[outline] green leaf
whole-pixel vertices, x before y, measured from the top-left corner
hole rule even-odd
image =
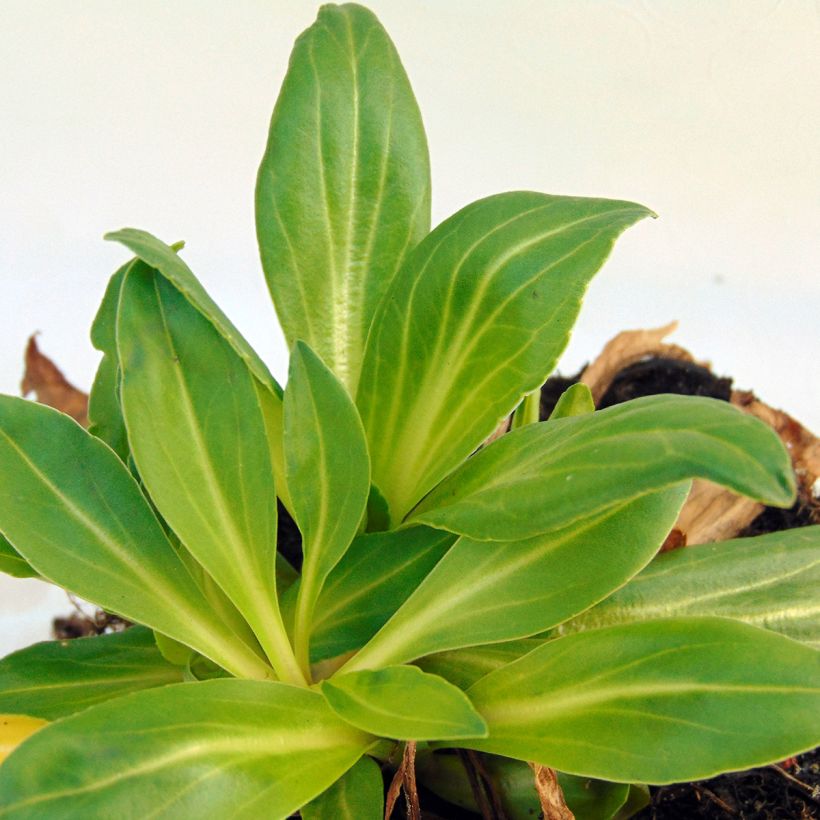
[[[533,770],[527,763],[493,755],[481,755],[480,765],[487,776],[508,820],[531,820],[541,816],[541,804],[536,790]],[[480,812],[461,758],[451,753],[439,751],[433,754],[418,754],[416,761],[418,778],[428,788],[451,803],[474,812]],[[560,783],[569,807],[577,820],[609,820],[625,802],[629,786],[558,773]]]
[[[516,640],[445,651],[432,654],[418,659],[413,664],[426,672],[442,677],[455,685],[460,689],[465,690],[489,673],[508,664],[541,645],[547,638],[527,638]]]
[[[364,731],[386,738],[415,741],[477,737],[486,736],[486,724],[462,691],[442,678],[422,671],[414,666],[391,666],[384,668],[337,675],[321,683],[321,691],[331,707],[341,718]]]
[[[667,783],[708,778],[719,772],[769,764],[813,747],[820,742],[820,652],[785,637],[732,620],[713,618],[683,618],[622,625],[573,635],[550,642],[479,681],[467,692],[491,728],[488,740],[462,740],[464,746],[526,760],[534,760],[563,771],[621,782]]]
[[[369,461],[364,433],[357,411],[345,388],[305,343],[298,341],[292,352],[289,378],[284,399],[285,459],[288,485],[291,493],[295,519],[301,533],[304,557],[295,615],[294,640],[297,656],[304,669],[308,669],[310,631],[316,602],[328,575],[341,559],[356,534],[365,513],[370,487]]]
[[[152,632],[144,627],[136,626],[122,632],[65,641],[42,642],[13,653],[0,660],[0,712],[23,714],[53,720],[85,709],[95,704],[139,690],[181,682],[182,670],[169,664],[163,657],[155,644]]]
[[[566,634],[613,624],[689,615],[709,615],[729,617],[779,632],[820,649],[820,525],[713,544],[697,545],[659,555],[639,574],[609,598],[561,627],[560,634]]]
[[[427,144],[418,107],[394,46],[375,16],[359,5],[323,6],[314,25],[298,38],[272,119],[267,147],[260,167],[256,193],[256,224],[263,268],[288,344],[305,339],[355,396],[364,345],[376,306],[409,250],[428,232],[430,224],[430,176]]]
[[[252,376],[243,360],[203,314],[193,307],[169,281],[141,262],[130,268],[122,287],[117,329],[122,378],[121,397],[133,455],[142,478],[156,506],[183,543],[231,599],[253,629],[281,680],[303,682],[284,629],[277,604],[275,577],[277,517],[275,487],[266,432]]]
[[[193,652],[190,648],[160,632],[154,631],[153,636],[156,647],[165,661],[168,663],[179,667],[183,667],[187,665]]]
[[[214,616],[206,599],[173,548],[133,477],[112,450],[68,417],[48,407],[13,397],[0,396],[0,528],[41,575],[107,610],[156,629],[199,651],[237,675],[263,677],[273,674],[269,667]]]
[[[382,627],[454,543],[456,536],[424,527],[415,527],[397,531],[364,535],[355,539],[345,555],[328,578],[317,605],[311,638],[311,661],[316,663],[361,647]]]
[[[121,285],[127,270],[134,263],[130,262],[121,267],[111,276],[102,301],[91,328],[91,341],[95,348],[103,353],[89,397],[88,406],[89,432],[107,443],[123,461],[127,462],[129,451],[126,431],[119,399],[119,366],[116,345],[116,317]]]
[[[516,429],[531,424],[540,422],[540,407],[541,389],[539,388],[525,396],[514,412],[510,427],[512,429]]]
[[[269,388],[276,396],[281,397],[282,391],[261,359],[230,320],[208,294],[175,249],[179,246],[170,246],[145,231],[132,228],[125,228],[105,235],[106,240],[119,242],[131,251],[149,267],[155,269],[186,298],[191,305],[206,318],[246,364],[258,381]]]
[[[17,578],[39,577],[38,572],[21,556],[4,535],[0,532],[0,571]]]
[[[318,693],[281,683],[229,679],[176,685],[134,694],[99,706],[45,727],[21,746],[0,766],[0,791],[4,799],[4,818],[104,816],[171,818],[189,817],[284,818],[331,785],[366,751],[373,739],[350,727],[335,716]]]
[[[384,813],[384,785],[379,765],[370,757],[365,756],[329,788],[300,811],[302,820],[367,820],[382,820]]]
[[[392,523],[398,523],[419,500],[482,443],[527,394],[542,385],[565,346],[587,284],[608,255],[619,233],[651,212],[635,203],[512,192],[473,202],[440,225],[408,257],[379,306],[367,344],[357,400],[368,437],[374,482],[389,505]]]
[[[584,384],[580,382],[570,386],[563,392],[550,415],[549,420],[553,420],[592,413],[595,409],[594,401],[590,389]]]
[[[594,413],[526,427],[505,435],[474,456],[433,491],[414,512],[410,520],[481,539],[525,538],[562,527],[616,504],[687,479],[703,477],[770,505],[789,506],[795,497],[794,477],[789,456],[773,429],[725,402],[700,397],[661,395],[642,398]]]
[[[485,542],[460,538],[377,635],[343,668],[347,671],[409,661],[435,652],[526,637],[561,623],[610,594],[646,565],[658,549],[673,524],[689,488],[681,485],[612,508],[587,521],[523,541]]]

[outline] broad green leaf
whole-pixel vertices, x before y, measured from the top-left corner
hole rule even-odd
[[[289,378],[284,398],[285,459],[287,480],[292,500],[294,517],[301,533],[304,556],[296,607],[294,637],[297,657],[304,669],[308,668],[310,632],[316,602],[328,575],[342,557],[356,534],[365,513],[370,487],[369,461],[364,433],[357,411],[344,386],[305,343],[298,341],[292,352]]]
[[[311,638],[311,659],[314,663],[331,658],[361,647],[382,627],[454,543],[456,536],[424,527],[414,527],[399,531],[364,535],[355,539],[345,555],[328,578],[317,605]]]
[[[327,788],[358,760],[374,740],[336,718],[319,693],[281,683],[229,679],[175,685],[133,694],[98,706],[45,727],[14,752],[0,769],[0,793],[5,801],[0,813],[4,818],[69,817],[178,818],[182,817],[285,818]]]
[[[0,571],[15,577],[20,578],[39,577],[38,573],[14,548],[4,535],[0,532]]]
[[[39,718],[16,714],[0,714],[0,763],[25,740],[46,725],[47,721]]]
[[[269,139],[259,172],[256,193],[256,224],[263,268],[288,344],[305,339],[355,396],[364,346],[376,306],[409,250],[428,232],[430,224],[430,176],[427,144],[417,104],[393,43],[374,15],[359,5],[322,6],[316,22],[297,40],[271,122]]]
[[[126,431],[119,399],[119,367],[116,346],[116,317],[121,285],[127,270],[134,263],[130,262],[122,266],[111,276],[102,301],[91,328],[91,341],[95,348],[103,353],[89,396],[88,406],[89,432],[107,443],[125,463],[128,459],[129,451]]]
[[[489,673],[516,660],[544,643],[547,638],[526,638],[517,640],[445,651],[429,655],[414,661],[414,665],[429,673],[442,677],[455,685],[460,689],[465,690]]]
[[[364,756],[347,772],[328,789],[300,810],[301,820],[382,820],[384,813],[384,785],[379,765],[372,758]]]
[[[134,478],[110,448],[63,414],[45,406],[13,397],[0,396],[0,528],[41,575],[107,610],[156,629],[200,651],[236,675],[266,678],[273,671],[218,619],[167,538]]]
[[[206,318],[246,364],[258,381],[269,388],[276,396],[281,397],[282,391],[261,359],[230,320],[208,294],[187,265],[177,253],[178,245],[170,246],[145,231],[129,228],[105,234],[106,240],[119,242],[131,251],[149,267],[155,269],[179,291],[194,308]]]
[[[535,786],[533,770],[527,763],[493,755],[481,755],[480,765],[487,776],[508,820],[531,820],[541,816],[541,805]],[[610,820],[626,800],[629,786],[559,773],[560,783],[569,807],[577,820]],[[420,781],[435,793],[458,806],[476,812],[480,812],[461,758],[445,751],[417,755],[417,774]]]
[[[689,487],[680,485],[612,508],[584,522],[522,541],[484,542],[461,538],[446,554],[404,604],[367,645],[343,668],[347,671],[409,661],[435,652],[528,637],[562,622],[606,597],[644,567],[656,552],[675,521]]]
[[[660,555],[624,587],[596,606],[559,628],[560,635],[614,624],[690,615],[709,615],[729,617],[779,632],[820,649],[820,525],[773,533],[757,537],[689,547]]]
[[[181,682],[182,671],[165,660],[155,644],[152,632],[144,627],[136,626],[123,632],[66,641],[42,642],[13,653],[0,660],[0,712],[24,714],[52,720],[77,712],[97,703],[139,690]]]
[[[389,666],[385,668],[336,675],[321,683],[321,691],[333,710],[343,719],[362,730],[386,738],[415,741],[477,737],[486,737],[486,724],[462,691],[441,677],[426,673],[413,666]]]
[[[380,304],[367,343],[357,401],[368,436],[374,483],[387,501],[394,526],[430,490],[475,450],[527,394],[542,385],[566,344],[588,282],[607,257],[618,234],[652,212],[630,202],[554,196],[528,192],[510,192],[472,203],[442,223],[409,255]]]
[[[590,389],[584,384],[579,382],[571,386],[563,392],[550,415],[549,420],[556,420],[562,418],[584,415],[594,412],[595,408],[594,401]]]
[[[132,451],[141,477],[158,509],[185,546],[228,595],[254,631],[281,680],[303,681],[292,653],[278,609],[275,580],[277,513],[274,479],[267,439],[253,377],[242,359],[205,316],[195,309],[169,281],[141,262],[130,268],[122,287],[117,328],[118,347],[122,372],[121,398]]]
[[[562,527],[619,503],[687,479],[703,477],[767,504],[785,506],[792,504],[795,490],[791,460],[776,433],[764,423],[725,402],[700,397],[659,395],[642,398],[591,414],[526,427],[503,436],[478,453],[437,487],[417,508],[410,520],[481,539],[524,538]]]
[[[682,618],[621,625],[553,640],[508,666],[486,676],[467,691],[491,729],[487,740],[463,740],[462,745],[524,760],[534,760],[562,771],[620,782],[666,783],[707,778],[719,772],[769,764],[820,744],[820,652],[785,637],[727,618]]]

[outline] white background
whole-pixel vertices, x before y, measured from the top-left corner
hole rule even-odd
[[[662,217],[631,228],[594,284],[562,368],[570,372],[595,355],[605,340],[622,329],[682,322],[674,339],[815,429],[820,428],[818,235],[820,216],[820,5],[810,0],[685,0],[470,0],[372,0],[371,5],[390,32],[409,71],[428,130],[434,182],[434,223],[477,197],[514,188],[638,200]],[[97,359],[86,334],[110,272],[127,257],[122,249],[101,241],[103,232],[127,225],[144,228],[169,241],[186,239],[185,259],[282,380],[286,371],[284,347],[261,275],[253,229],[252,192],[272,107],[293,40],[316,16],[313,3],[252,0],[242,2],[77,0],[71,3],[4,0],[0,25],[0,272],[2,295],[0,391],[17,393],[24,342],[32,331],[41,330],[40,345],[80,388],[90,386]],[[1,578],[0,583],[0,653],[46,636],[51,612],[68,610],[63,593],[34,582]]]

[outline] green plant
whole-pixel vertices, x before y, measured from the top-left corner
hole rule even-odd
[[[724,403],[660,395],[595,413],[583,387],[570,390],[549,422],[533,423],[533,397],[568,340],[586,286],[623,230],[652,212],[631,202],[512,192],[472,203],[430,232],[428,156],[419,112],[394,47],[372,13],[351,5],[326,8],[297,42],[273,118],[256,192],[257,224],[263,267],[293,355],[285,392],[171,246],[131,228],[109,235],[136,255],[111,277],[91,337],[103,356],[90,398],[90,432],[54,410],[12,397],[0,397],[0,566],[15,575],[39,575],[139,624],[122,634],[32,646],[0,661],[0,703],[9,747],[33,730],[0,767],[1,816],[284,817],[301,807],[304,817],[378,817],[384,812],[380,762],[395,761],[399,743],[428,786],[459,803],[477,800],[454,748],[485,752],[483,774],[510,816],[527,816],[538,805],[527,760],[554,768],[578,817],[626,815],[641,795],[633,784],[670,782],[778,760],[811,747],[820,740],[820,629],[811,597],[816,584],[820,527],[652,559],[678,514],[693,476],[707,478],[769,504],[788,506],[795,496],[790,461],[774,432]],[[276,550],[278,495],[302,533],[304,561],[299,573]],[[483,444],[518,405],[513,432]]]

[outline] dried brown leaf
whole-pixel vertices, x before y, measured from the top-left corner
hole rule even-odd
[[[69,415],[84,427],[88,426],[87,408],[88,404],[88,395],[69,383],[54,362],[40,351],[36,342],[36,334],[29,338],[25,353],[25,370],[21,385],[22,396],[34,393],[38,402],[45,404]]]
[[[575,820],[575,816],[567,805],[555,770],[535,763],[530,763],[534,773],[535,784],[542,810],[544,820]]]

